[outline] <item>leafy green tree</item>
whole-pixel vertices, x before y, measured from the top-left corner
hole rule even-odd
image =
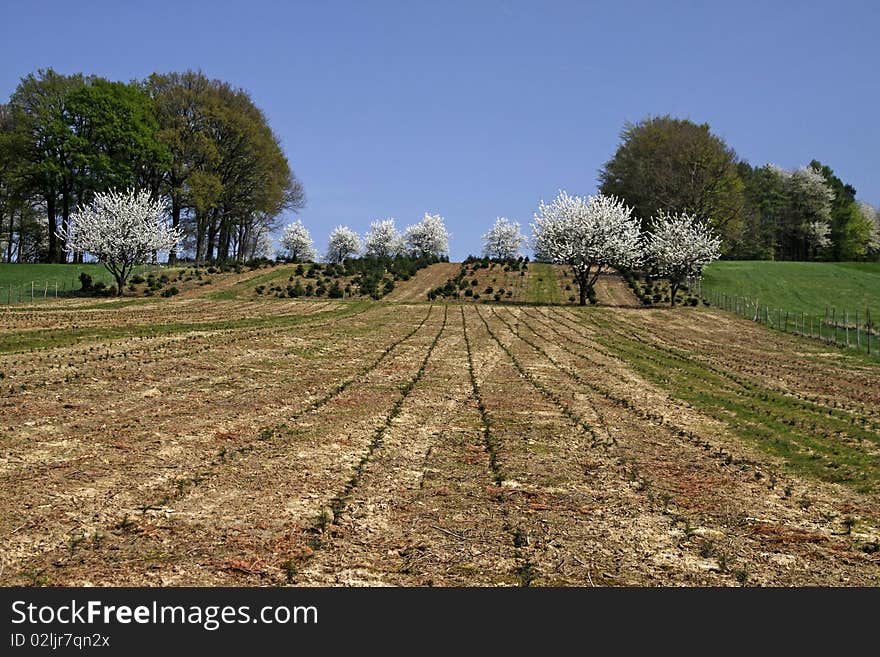
[[[172,228],[180,227],[182,213],[188,208],[204,211],[218,194],[219,182],[213,177],[200,176],[197,172],[214,168],[219,160],[219,149],[209,130],[206,114],[206,107],[212,83],[202,72],[187,71],[183,73],[152,74],[144,84],[153,101],[155,114],[159,126],[158,139],[164,145],[169,155],[168,163],[160,179],[161,192],[170,200]],[[176,262],[177,252],[173,249],[169,255],[169,262]]]
[[[816,159],[809,165],[821,173],[834,193],[834,199],[832,203],[830,223],[831,229],[830,237],[832,243],[830,257],[834,260],[842,261],[863,259],[866,255],[868,243],[872,227],[858,207],[856,200],[856,190],[853,186],[842,181],[829,166],[823,164]]]
[[[66,217],[73,205],[74,181],[73,171],[74,167],[71,126],[68,121],[68,103],[72,93],[86,84],[86,78],[80,74],[68,76],[57,73],[50,68],[28,75],[21,80],[10,100],[14,125],[22,144],[19,172],[28,188],[43,197],[48,223],[48,262],[63,262],[62,246],[57,237],[59,200]]]
[[[66,116],[72,133],[69,139],[76,196],[78,204],[89,203],[96,192],[131,187],[148,190],[157,197],[156,171],[166,168],[170,159],[166,148],[158,139],[158,126],[151,98],[140,85],[112,82],[96,77],[71,93],[68,99]]]
[[[745,162],[739,162],[738,173],[744,184],[744,211],[742,232],[728,250],[728,256],[733,258],[757,260],[766,260],[775,258],[777,242],[777,228],[782,220],[786,204],[786,196],[783,184],[778,175],[766,167],[753,167]]]
[[[742,229],[744,210],[743,184],[737,170],[738,155],[722,139],[712,133],[708,124],[698,124],[686,119],[679,119],[668,116],[650,117],[636,124],[627,123],[621,134],[621,142],[615,154],[600,171],[600,190],[602,194],[617,196],[633,207],[635,215],[641,220],[643,229],[650,229],[650,220],[662,211],[675,214],[686,213],[701,221],[708,221],[724,239],[725,243],[735,244]]]

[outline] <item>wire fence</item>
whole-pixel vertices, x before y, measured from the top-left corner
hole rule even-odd
[[[768,326],[775,329],[821,341],[841,347],[858,350],[869,355],[880,356],[880,329],[868,308],[857,310],[826,307],[824,313],[814,313],[802,311],[794,311],[762,304],[757,299],[704,290],[704,297],[710,300],[714,306]]]
[[[0,285],[0,304],[9,305],[19,303],[28,303],[67,295],[80,288],[80,282],[76,279],[67,280],[52,279],[48,280],[31,281],[26,283]]]
[[[68,296],[81,289],[82,284],[79,278],[79,269],[73,275],[55,275],[24,282],[20,280],[13,283],[6,282],[0,273],[0,306],[22,303],[30,303]],[[164,265],[150,264],[135,266],[134,274],[146,275],[151,273],[156,274],[163,269]],[[112,278],[109,273],[99,272],[88,272],[94,277],[96,283],[112,284]]]

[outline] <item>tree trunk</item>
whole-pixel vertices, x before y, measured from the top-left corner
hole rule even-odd
[[[201,263],[204,259],[204,251],[205,221],[203,213],[196,209],[196,248],[195,259],[197,263]]]
[[[15,213],[14,209],[10,212],[9,223],[9,240],[7,246],[7,262],[12,262],[13,249],[14,227],[14,221]]]
[[[175,229],[179,227],[181,211],[180,201],[177,194],[172,194],[171,200],[172,202],[172,210],[171,214],[172,222],[172,227]],[[168,259],[168,265],[174,265],[177,261],[177,257],[176,248],[172,248],[169,252]]]
[[[47,215],[49,235],[48,252],[47,260],[51,263],[55,263],[60,262],[59,251],[59,240],[56,234],[57,230],[56,205],[56,199],[54,193],[46,194]]]
[[[209,225],[207,239],[207,246],[205,256],[205,260],[210,261],[214,259],[214,254],[218,228],[216,218],[212,218]]]
[[[62,189],[62,220],[65,231],[69,231],[70,227],[70,194],[69,190],[65,188],[66,189]],[[63,245],[63,252],[66,254],[66,250],[67,244]],[[62,262],[60,252],[58,262]],[[76,254],[74,254],[73,262],[76,262]],[[64,261],[68,260],[65,254],[63,262]]]
[[[575,276],[579,289],[579,306],[585,306],[587,299],[588,283],[587,276],[583,274],[576,273]]]
[[[671,307],[674,307],[675,305],[676,296],[680,283],[674,283],[670,282],[670,301]]]
[[[229,251],[229,241],[230,237],[229,224],[229,220],[223,219],[220,224],[219,236],[217,250],[217,261],[224,262],[228,261]]]

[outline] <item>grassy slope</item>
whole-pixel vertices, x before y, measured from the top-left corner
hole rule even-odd
[[[528,302],[543,304],[542,303],[556,304],[561,303],[562,299],[561,293],[557,281],[557,277],[553,265],[538,263],[531,263],[529,266],[532,274],[529,281]]]
[[[94,282],[102,281],[109,285],[114,283],[114,279],[104,266],[99,264],[60,264],[0,263],[0,304],[6,303],[11,285],[13,302],[20,293],[29,299],[31,282],[34,282],[35,294],[41,298],[48,282],[48,295],[52,296],[57,281],[59,294],[80,287],[79,276],[82,271],[92,276]],[[151,267],[141,266],[137,270],[149,271]]]
[[[875,451],[880,442],[880,436],[869,420],[855,419],[850,411],[819,407],[744,377],[732,377],[711,367],[696,353],[651,343],[650,337],[642,337],[625,324],[616,325],[614,319],[594,313],[591,321],[605,330],[595,334],[597,341],[624,360],[645,378],[665,388],[676,397],[692,404],[708,415],[726,423],[732,432],[765,452],[784,459],[787,467],[795,473],[850,486],[860,492],[875,492],[880,484],[880,464]]]
[[[880,263],[818,263],[751,261],[726,261],[713,263],[705,269],[703,284],[707,295],[716,292],[756,299],[763,305],[816,315],[823,315],[826,308],[836,308],[839,316],[843,309],[864,314],[865,308],[870,308],[872,318],[880,319]]]

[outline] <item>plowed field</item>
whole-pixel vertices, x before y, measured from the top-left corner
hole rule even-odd
[[[191,298],[131,304],[61,304],[1,311],[0,343],[0,585],[357,585],[458,586],[792,585],[877,586],[880,576],[880,366],[708,309],[535,307],[483,304],[408,303],[400,292],[396,303]],[[623,306],[629,301],[622,283],[608,279],[608,295]]]

